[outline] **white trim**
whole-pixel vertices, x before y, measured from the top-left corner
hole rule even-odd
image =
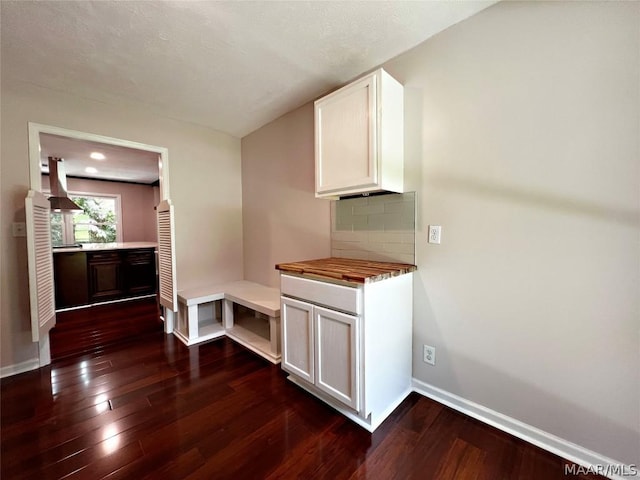
[[[28,360],[24,361],[17,364],[10,365],[0,368],[0,378],[3,378],[30,371],[40,368],[40,362],[38,358]]]
[[[380,413],[375,416],[375,418],[372,417],[372,429],[374,430],[378,428],[391,414],[408,396],[413,390],[410,386],[399,396],[384,410]]]
[[[577,464],[586,467],[595,467],[605,465],[621,465],[625,462],[617,461],[564,439],[474,402],[414,378],[412,379],[413,391],[496,428]],[[619,480],[634,478],[640,478],[637,474],[636,477],[612,475],[607,478]]]

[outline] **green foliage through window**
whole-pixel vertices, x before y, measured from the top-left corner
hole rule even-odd
[[[76,242],[81,243],[107,243],[116,241],[116,230],[115,199],[100,197],[73,197],[74,202],[83,209],[83,212],[73,214],[74,236]]]
[[[116,199],[112,197],[86,196],[71,196],[72,200],[84,210],[82,212],[66,213],[55,212],[51,214],[51,228],[52,242],[54,246],[66,244],[81,243],[108,243],[117,241]]]
[[[64,242],[64,219],[63,215],[59,212],[51,212],[51,235],[52,245],[55,246],[62,245]]]

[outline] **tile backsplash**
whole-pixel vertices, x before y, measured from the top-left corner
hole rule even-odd
[[[388,194],[331,201],[331,253],[334,257],[381,261],[397,262],[415,264],[415,236],[416,196],[415,192],[400,194]]]

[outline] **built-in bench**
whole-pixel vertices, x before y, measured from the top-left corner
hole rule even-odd
[[[237,281],[218,285],[194,288],[178,292],[178,303],[179,307],[177,323],[174,333],[182,342],[189,346],[225,335],[274,363],[279,363],[281,358],[280,337],[280,290],[248,281]]]

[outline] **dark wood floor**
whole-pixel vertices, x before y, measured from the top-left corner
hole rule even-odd
[[[116,303],[99,305],[72,310],[57,312],[56,317],[56,325],[50,332],[51,359],[56,360],[84,353],[98,353],[113,345],[137,339],[141,335],[162,330],[157,298],[155,296],[145,298],[125,301]]]
[[[50,478],[89,479],[214,479],[412,479],[563,479],[564,460],[416,394],[411,394],[374,434],[370,434],[286,380],[279,366],[274,366],[225,338],[189,348],[158,331],[138,336],[136,341],[113,345],[90,355],[69,357],[39,370],[3,379],[0,384],[1,430],[1,479],[46,479]]]

